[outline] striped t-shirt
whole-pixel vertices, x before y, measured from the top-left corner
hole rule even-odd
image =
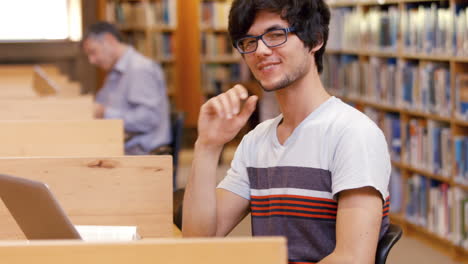
[[[277,127],[282,119],[282,115],[262,123],[244,137],[237,150],[227,175],[218,187],[228,190],[250,201],[252,220],[252,231],[254,236],[286,236],[288,241],[289,263],[302,264],[316,263],[331,253],[335,247],[335,232],[337,207],[336,196],[340,191],[362,187],[371,186],[380,192],[383,200],[383,216],[381,230],[381,237],[388,227],[388,186],[391,168],[387,146],[383,133],[368,117],[335,97],[331,97],[313,112],[296,128],[283,145],[278,142]]]

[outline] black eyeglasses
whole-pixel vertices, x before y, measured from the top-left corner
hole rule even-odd
[[[241,54],[251,53],[256,51],[258,46],[258,40],[261,39],[266,46],[270,48],[278,46],[284,44],[287,40],[287,36],[289,32],[294,32],[296,28],[292,27],[288,27],[290,28],[273,29],[266,32],[260,35],[256,36],[250,36],[239,39],[234,43],[236,47]]]

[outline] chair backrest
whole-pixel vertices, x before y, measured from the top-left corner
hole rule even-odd
[[[390,224],[388,229],[387,231],[379,242],[377,248],[376,256],[376,260],[375,263],[378,264],[385,264],[386,262],[387,257],[391,249],[401,237],[403,232],[400,226],[394,224]]]
[[[183,130],[184,126],[185,114],[184,112],[173,112],[171,115],[172,140],[171,146],[172,150],[173,162],[173,181],[174,191],[176,188],[176,181],[178,162],[179,154],[182,144]]]
[[[185,190],[185,188],[180,188],[182,189],[178,189],[173,192],[173,223],[180,229],[178,230],[182,230],[182,222],[183,206],[183,202]]]

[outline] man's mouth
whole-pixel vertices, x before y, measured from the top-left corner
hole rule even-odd
[[[257,69],[261,71],[267,71],[272,69],[281,63],[279,62],[262,62],[257,65]]]

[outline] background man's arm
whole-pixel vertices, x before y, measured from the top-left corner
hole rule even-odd
[[[130,82],[126,95],[121,95],[127,97],[126,99],[131,108],[127,109],[117,109],[106,107],[104,114],[104,118],[109,119],[122,119],[124,122],[126,131],[135,133],[142,132],[148,132],[155,128],[161,122],[161,118],[169,118],[169,115],[165,116],[161,113],[168,113],[169,106],[165,87],[164,89],[160,87],[165,85],[164,79],[158,79],[152,72],[144,71],[127,73]],[[163,107],[167,107],[167,111],[164,111]]]

